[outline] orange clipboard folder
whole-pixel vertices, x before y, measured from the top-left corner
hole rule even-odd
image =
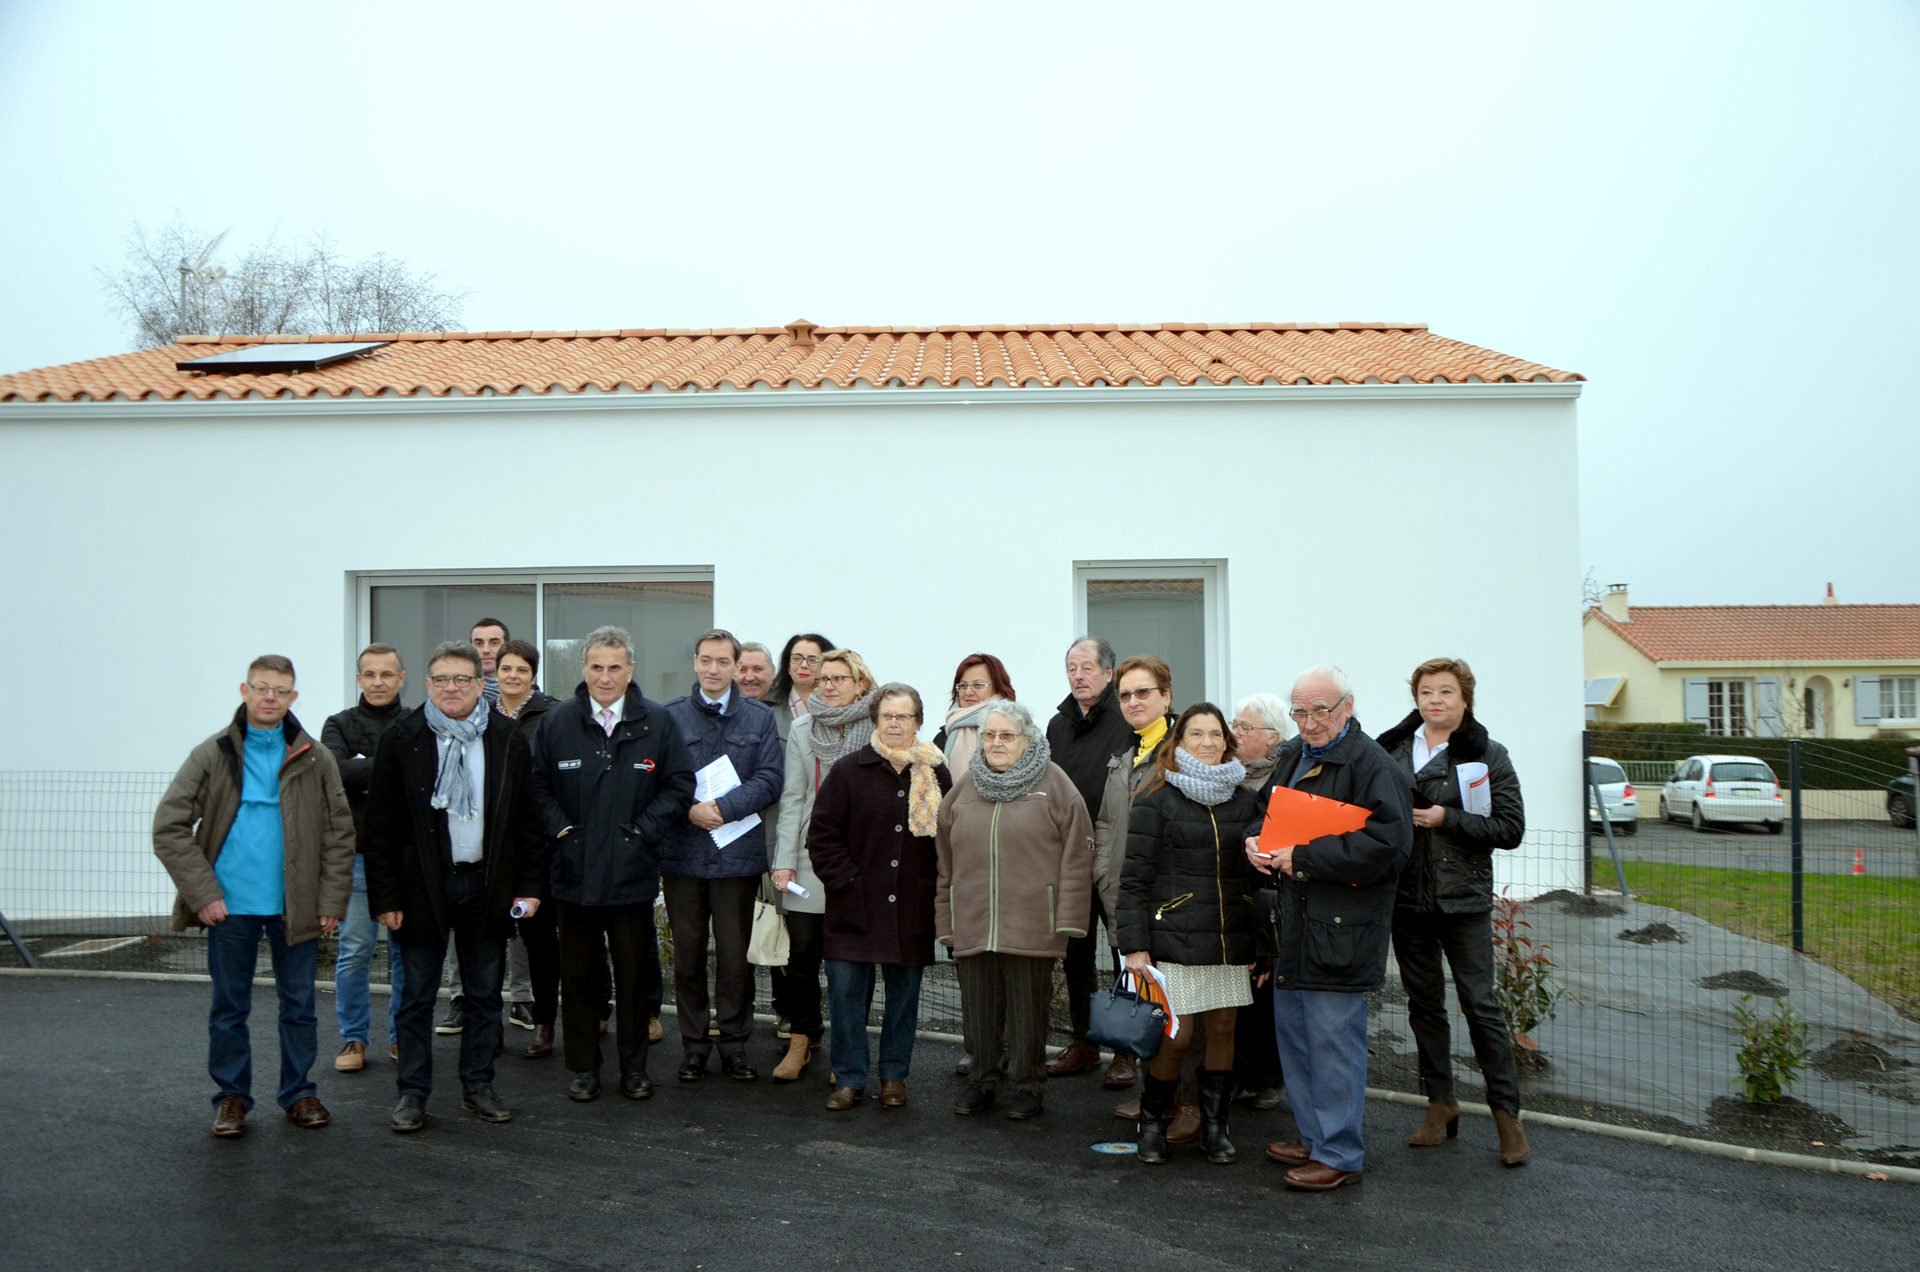
[[[1369,814],[1368,809],[1341,801],[1321,797],[1281,785],[1274,788],[1270,797],[1266,817],[1258,840],[1260,852],[1269,853],[1306,844],[1319,837],[1357,831],[1366,825]]]

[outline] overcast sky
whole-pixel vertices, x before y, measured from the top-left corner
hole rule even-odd
[[[100,356],[130,347],[97,273],[120,267],[128,229],[182,219],[240,244],[328,232],[349,257],[384,251],[464,292],[467,329],[931,323],[1398,320],[1590,377],[1580,404],[1584,559],[1600,582],[1628,581],[1637,604],[1813,602],[1831,579],[1843,601],[1920,601],[1913,315],[1920,304],[1920,7],[1909,0],[1707,4],[1117,3],[518,5],[391,3],[376,9],[0,0],[0,372]],[[1434,497],[1494,550],[1509,527],[1476,527],[1471,459],[1437,452]],[[1366,474],[1339,483],[1364,507]]]

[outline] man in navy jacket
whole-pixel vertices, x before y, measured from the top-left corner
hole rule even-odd
[[[540,721],[534,747],[533,781],[536,807],[550,850],[552,901],[557,905],[562,985],[562,1030],[567,1067],[574,1073],[568,1096],[583,1103],[599,1096],[601,1057],[594,965],[603,936],[613,962],[615,1020],[622,1093],[637,1101],[653,1094],[646,1068],[648,1019],[641,997],[648,970],[658,957],[653,916],[662,847],[691,805],[695,775],[680,730],[657,704],[648,703],[632,681],[635,659],[631,635],[618,627],[601,627],[588,634],[582,645],[583,681],[571,699],[552,707]]]
[[[750,1035],[753,980],[747,957],[754,899],[768,865],[767,830],[760,813],[777,801],[784,784],[784,747],[771,710],[737,692],[732,685],[741,646],[732,633],[714,628],[696,640],[694,692],[668,702],[665,709],[687,742],[696,776],[695,802],[669,836],[662,864],[663,889],[674,942],[675,996],[683,1050],[679,1079],[690,1082],[704,1077],[711,1046],[707,981],[708,933],[711,926],[717,968],[711,1016],[717,1027],[722,1070],[731,1078],[748,1082],[757,1076],[744,1051]]]

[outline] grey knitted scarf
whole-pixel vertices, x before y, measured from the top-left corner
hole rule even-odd
[[[1024,754],[1005,771],[995,772],[986,762],[984,749],[976,750],[970,761],[968,771],[976,789],[989,801],[999,803],[1016,799],[1030,792],[1043,777],[1050,762],[1051,751],[1049,743],[1044,736],[1030,743]]]
[[[873,690],[844,707],[828,707],[817,692],[808,697],[809,740],[814,753],[825,764],[829,765],[869,744],[873,736],[874,726],[870,713]]]
[[[456,720],[446,715],[429,699],[425,704],[425,718],[436,739],[438,755],[436,779],[430,802],[432,808],[443,809],[458,820],[471,820],[480,813],[474,798],[473,783],[467,771],[466,760],[471,748],[480,745],[491,711],[483,700],[466,720]]]
[[[1184,749],[1177,747],[1175,754],[1176,767],[1167,774],[1167,782],[1196,802],[1209,807],[1220,805],[1230,799],[1245,776],[1245,766],[1236,758],[1221,764],[1207,764],[1199,761]]]

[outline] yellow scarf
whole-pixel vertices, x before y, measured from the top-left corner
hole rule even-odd
[[[1164,715],[1155,719],[1146,729],[1138,731],[1139,743],[1132,762],[1134,767],[1144,762],[1164,738],[1168,730],[1168,723]]]

